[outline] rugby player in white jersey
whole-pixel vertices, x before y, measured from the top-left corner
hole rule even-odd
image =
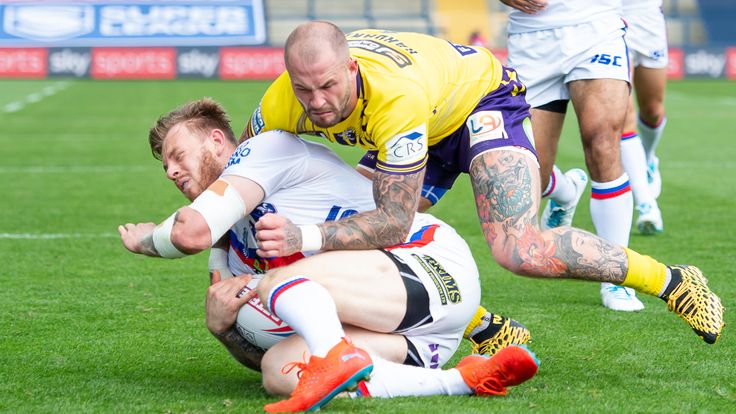
[[[538,366],[531,353],[518,347],[504,348],[491,358],[467,357],[457,369],[437,370],[453,355],[463,337],[464,330],[478,308],[480,293],[477,268],[465,242],[446,224],[429,215],[417,214],[406,242],[383,250],[335,251],[313,255],[309,248],[290,257],[262,258],[257,255],[254,224],[263,214],[278,212],[300,225],[319,223],[375,208],[368,181],[321,144],[309,143],[282,131],[267,132],[238,146],[223,109],[213,101],[206,99],[187,104],[160,118],[149,134],[153,154],[162,160],[167,175],[192,203],[180,208],[158,227],[154,223],[126,224],[118,228],[125,247],[135,253],[171,258],[194,254],[215,245],[224,236],[229,245],[226,257],[217,258],[217,249],[210,264],[214,282],[207,294],[207,326],[239,361],[258,369],[258,359],[248,354],[253,350],[232,330],[238,309],[255,296],[255,292],[239,295],[252,277],[261,277],[256,290],[263,304],[298,333],[266,350],[261,366],[265,389],[279,395],[294,394],[290,399],[264,407],[270,412],[287,412],[318,408],[339,392],[358,385],[361,393],[378,397],[469,394],[490,395],[505,394],[505,387],[518,384],[533,376]],[[299,358],[308,350],[311,355],[309,365],[298,364],[302,375],[297,388],[297,371],[282,375],[282,367]],[[342,367],[331,378],[315,377],[312,371],[323,371],[326,365]],[[250,274],[219,281],[221,274]],[[362,381],[372,370],[373,380],[369,383]]]
[[[572,101],[579,125],[586,165],[590,175],[592,191],[589,210],[598,236],[622,246],[628,245],[633,213],[633,203],[628,175],[624,171],[621,160],[620,142],[629,94],[629,62],[624,34],[626,25],[621,16],[621,0],[536,0],[537,8],[529,9],[527,1],[501,0],[513,8],[509,14],[508,35],[509,66],[514,67],[527,88],[526,98],[531,107],[532,123],[540,165],[543,193],[549,200],[541,218],[542,228],[552,228],[571,224],[574,211],[587,183],[587,178],[582,170],[574,169],[563,174],[554,165],[559,140],[568,104]],[[620,311],[636,311],[644,308],[632,288],[602,282],[601,293],[603,306]]]
[[[627,114],[622,136],[622,162],[631,182],[631,187],[638,215],[636,225],[640,232],[647,235],[663,232],[663,218],[656,200],[661,191],[661,178],[658,167],[659,161],[656,155],[656,148],[666,124],[664,101],[665,89],[667,78],[668,52],[665,18],[661,8],[662,0],[623,0],[623,16],[628,26],[626,36],[631,65],[633,69],[632,77],[639,113],[637,118],[633,96],[630,96]]]

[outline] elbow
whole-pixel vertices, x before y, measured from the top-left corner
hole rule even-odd
[[[180,210],[180,214],[178,215],[171,232],[171,240],[175,247],[184,253],[189,255],[198,253],[211,247],[211,237],[209,228],[205,222],[199,223],[195,220],[190,220],[185,211]]]

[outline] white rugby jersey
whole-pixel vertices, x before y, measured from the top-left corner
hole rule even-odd
[[[623,13],[625,17],[629,15],[633,12],[644,10],[650,10],[661,9],[662,5],[662,0],[622,0]]]
[[[269,269],[290,263],[310,254],[300,252],[288,257],[262,258],[256,255],[255,222],[266,213],[277,213],[287,218],[297,225],[316,224],[347,217],[356,213],[375,209],[371,181],[361,175],[324,145],[305,141],[290,133],[274,130],[253,137],[247,140],[236,149],[221,176],[239,176],[252,180],[261,186],[265,194],[264,200],[246,217],[235,224],[228,232],[230,247],[228,255],[228,263],[231,273],[264,273]],[[445,224],[429,215],[417,213],[408,237],[408,241],[426,226]]]
[[[552,29],[567,26],[580,24],[599,19],[621,17],[622,0],[549,0],[546,9],[536,14],[528,14],[512,8],[509,17],[508,34]]]

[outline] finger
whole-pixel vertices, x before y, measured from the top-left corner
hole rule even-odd
[[[126,233],[125,227],[123,225],[119,225],[117,228],[118,232],[121,237]]]
[[[256,254],[257,252],[257,255],[263,258],[268,258],[279,257],[279,254],[277,250],[269,250],[257,249]]]
[[[214,270],[210,272],[210,285],[212,285],[221,281],[221,275],[219,270],[215,269]]]

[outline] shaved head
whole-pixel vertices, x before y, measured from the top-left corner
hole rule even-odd
[[[327,59],[335,59],[332,61],[343,63],[347,62],[349,58],[349,51],[344,33],[335,25],[331,23],[323,21],[312,21],[298,26],[288,37],[285,46],[285,62],[287,69],[295,64],[304,65],[309,65],[322,58]]]

